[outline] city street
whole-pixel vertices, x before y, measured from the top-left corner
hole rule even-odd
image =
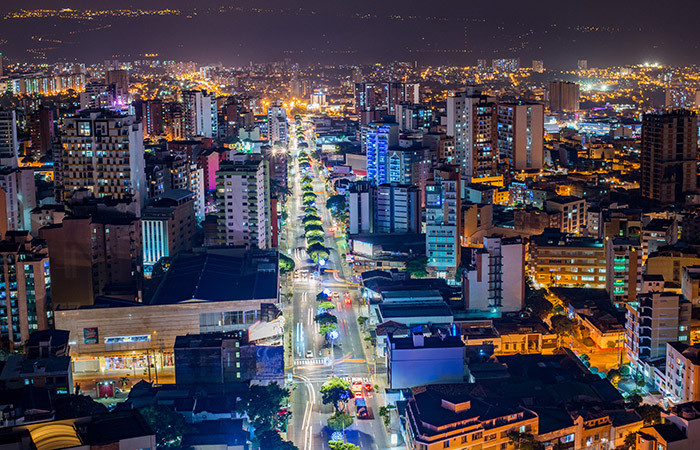
[[[326,207],[327,195],[317,167],[314,167],[314,190],[318,197],[316,203],[326,233],[324,245],[331,250],[329,261],[324,264],[325,273],[316,279],[312,275],[318,268],[308,256],[305,250],[302,197],[298,165],[296,161],[296,143],[293,139],[290,146],[294,170],[289,176],[292,194],[287,204],[289,216],[285,240],[280,249],[295,259],[296,270],[308,270],[308,278],[290,278],[290,282],[294,283],[290,307],[287,312],[287,324],[291,334],[292,358],[287,358],[287,373],[293,376],[295,387],[291,397],[292,415],[289,437],[301,450],[326,449],[332,433],[325,422],[332,413],[332,406],[322,404],[319,390],[322,384],[333,376],[364,379],[374,385],[373,364],[367,361],[357,320],[359,307],[359,296],[357,287],[346,281],[351,279],[350,269],[341,260],[334,233],[330,232],[332,219]],[[390,449],[386,430],[378,415],[378,400],[373,392],[365,394],[370,412],[370,419],[357,419],[345,432],[345,439],[363,448]],[[320,335],[315,320],[317,300],[316,295],[324,289],[340,293],[339,299],[333,300],[337,308],[332,312],[338,319],[338,338],[331,347],[324,337]],[[354,404],[351,400],[348,404],[348,413],[355,415]],[[351,304],[345,303],[343,299],[345,291],[351,295]]]

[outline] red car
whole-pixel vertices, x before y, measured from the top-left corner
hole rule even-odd
[[[368,383],[364,385],[364,389],[369,392],[371,392],[373,388],[371,384]]]

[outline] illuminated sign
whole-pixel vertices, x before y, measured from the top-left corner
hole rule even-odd
[[[97,344],[98,342],[98,329],[97,327],[94,327],[90,328],[84,328],[83,335],[84,333],[84,343],[87,344]]]

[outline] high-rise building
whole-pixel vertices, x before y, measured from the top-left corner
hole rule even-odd
[[[606,288],[612,302],[617,305],[623,305],[629,302],[635,301],[638,293],[642,292],[642,248],[638,239],[631,239],[618,237],[606,239]]]
[[[178,253],[191,250],[196,228],[193,193],[187,190],[170,190],[154,200],[144,210],[141,216],[143,241],[143,260],[144,266],[152,266],[164,257],[172,257]]]
[[[519,70],[520,64],[519,58],[508,58],[504,59],[492,59],[492,69],[501,72],[515,72]]]
[[[14,346],[19,346],[27,341],[31,332],[49,328],[48,320],[51,309],[51,301],[50,297],[51,281],[48,252],[44,241],[32,238],[26,230],[5,233],[4,240],[0,241],[0,256],[3,262],[0,266],[0,296],[2,300],[0,304],[0,342]]]
[[[233,156],[232,161],[223,161],[217,174],[217,226],[218,240],[221,245],[244,245],[250,248],[256,248],[265,249],[271,247],[270,216],[271,212],[268,164],[260,155],[252,155],[238,154]]]
[[[392,183],[416,185],[423,191],[427,182],[430,165],[429,154],[429,149],[426,147],[415,146],[413,147],[391,147],[387,149],[380,149],[378,152],[377,174],[373,181],[377,184]]]
[[[347,205],[349,225],[348,230],[349,234],[374,233],[374,197],[371,183],[368,181],[359,181],[349,186],[347,197]]]
[[[575,112],[579,110],[580,92],[580,88],[578,84],[572,82],[558,81],[551,81],[549,84],[549,94],[550,110],[556,112]]]
[[[169,102],[164,105],[164,113],[163,118],[164,132],[167,137],[174,140],[184,139],[185,135],[185,115],[183,103],[173,102]]]
[[[164,127],[163,102],[159,99],[151,99],[143,102],[142,107],[142,113],[144,128],[144,135],[155,137],[164,135]]]
[[[689,342],[692,305],[677,294],[664,292],[650,292],[637,295],[636,300],[626,304],[626,332],[625,347],[628,360],[635,369],[641,369],[640,364],[646,360],[666,356],[666,343],[678,341]]]
[[[420,233],[421,229],[421,194],[418,187],[404,184],[392,183],[378,185],[374,190],[374,232],[379,233]]]
[[[398,137],[399,127],[397,123],[379,122],[373,122],[361,128],[361,139],[362,151],[366,155],[367,165],[367,179],[374,181],[381,180],[386,180],[386,174],[383,173],[386,167],[386,161],[380,158],[386,157],[389,148],[398,145]]]
[[[396,113],[396,106],[405,100],[405,95],[404,84],[399,82],[386,82],[382,84],[382,92],[383,102],[388,114],[393,115]]]
[[[491,316],[499,316],[504,313],[517,312],[523,309],[525,289],[525,256],[524,245],[520,237],[506,238],[499,236],[492,236],[483,238],[483,248],[473,249],[471,263],[469,267],[463,274],[462,282],[466,311],[485,313]]]
[[[211,138],[217,135],[218,131],[218,119],[212,122],[212,116],[216,117],[216,103],[214,94],[208,94],[207,91],[195,90],[182,91],[184,110],[183,118],[184,122],[183,136],[187,139],[197,136],[201,136]]]
[[[95,298],[100,295],[107,295],[136,301],[140,297],[138,281],[141,273],[141,260],[142,254],[140,220],[131,214],[93,213],[93,217],[76,217],[64,218],[61,224],[47,226],[39,230],[40,237],[48,242],[51,267],[52,295],[52,305],[56,308],[69,309],[93,304]]]
[[[537,103],[520,102],[516,103],[498,103],[497,144],[501,159],[507,161],[511,171],[519,171],[531,169],[539,169],[543,168],[544,152],[543,142],[544,138],[544,105]]]
[[[0,165],[12,167],[18,167],[18,157],[19,145],[17,133],[17,118],[15,110],[8,110],[6,111],[0,111]]]
[[[455,146],[456,163],[462,167],[462,176],[467,179],[497,175],[498,169],[497,128],[497,109],[495,98],[484,95],[477,89],[469,86],[465,92],[461,92],[447,98],[447,134],[455,138],[454,148]]]
[[[28,126],[31,138],[31,152],[35,159],[39,160],[51,151],[55,138],[54,115],[52,109],[43,105],[38,111],[30,115],[28,121]]]
[[[544,64],[542,60],[533,60],[532,63],[532,68],[533,72],[542,73],[544,72]]]
[[[114,85],[115,103],[118,105],[129,105],[131,102],[131,97],[129,91],[129,70],[119,69],[117,70],[108,70],[106,73],[106,85]]]
[[[80,99],[81,109],[113,108],[117,105],[116,98],[115,87],[116,86],[104,83],[93,82],[86,85],[84,91],[80,93]]]
[[[684,203],[684,193],[693,192],[697,187],[697,158],[698,120],[695,113],[687,110],[678,110],[669,112],[644,114],[642,125],[641,170],[641,189],[643,197],[666,203]]]
[[[5,211],[3,218],[7,217],[7,229],[12,230],[28,230],[31,226],[31,212],[36,206],[36,192],[33,169],[27,169],[13,168],[2,166],[0,169],[0,188],[4,191]]]
[[[355,83],[354,100],[355,110],[358,115],[362,111],[375,110],[379,105],[377,92],[378,88],[377,85],[373,83],[361,83]]]
[[[278,101],[268,107],[267,115],[268,117],[268,142],[272,145],[280,145],[287,148],[288,140],[288,136],[287,117],[286,110],[283,106],[281,101]]]
[[[448,278],[455,273],[456,269],[461,262],[461,240],[460,235],[462,228],[461,200],[462,182],[459,166],[444,166],[434,171],[433,180],[426,188],[426,255],[428,259],[427,266],[433,270],[438,277]]]
[[[57,170],[61,174],[57,181],[57,197],[62,201],[67,201],[76,189],[86,189],[97,197],[111,197],[116,199],[133,198],[142,206],[146,196],[146,183],[142,124],[135,117],[104,110],[86,110],[64,120],[63,148]]]

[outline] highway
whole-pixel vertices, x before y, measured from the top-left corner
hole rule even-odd
[[[284,335],[289,336],[290,330],[293,358],[287,358],[287,374],[292,376],[295,387],[291,396],[292,419],[288,436],[301,450],[326,449],[332,432],[327,426],[326,421],[333,411],[331,405],[323,405],[319,391],[322,384],[332,376],[364,379],[374,384],[372,363],[367,361],[357,320],[359,308],[359,293],[358,288],[346,281],[352,279],[348,265],[342,263],[334,233],[330,232],[332,219],[326,205],[327,196],[320,172],[314,163],[314,190],[318,197],[316,203],[326,233],[324,245],[332,250],[330,256],[324,267],[325,273],[315,280],[311,275],[318,268],[306,254],[304,237],[302,195],[298,165],[296,161],[297,150],[295,136],[291,140],[290,150],[293,161],[289,177],[292,194],[287,202],[289,218],[280,250],[294,258],[297,270],[308,270],[309,277],[289,278],[289,283],[293,283],[293,293],[286,311],[288,330]],[[357,419],[345,432],[345,439],[364,449],[390,449],[387,432],[378,415],[378,399],[373,392],[365,394],[370,411],[370,419]],[[325,289],[341,294],[334,302],[337,308],[332,312],[338,319],[339,338],[331,348],[320,334],[314,318],[316,314],[317,294]],[[343,299],[345,291],[350,294],[351,303],[347,304]],[[354,415],[354,405],[351,400],[348,410]],[[307,123],[306,133],[312,133]]]

